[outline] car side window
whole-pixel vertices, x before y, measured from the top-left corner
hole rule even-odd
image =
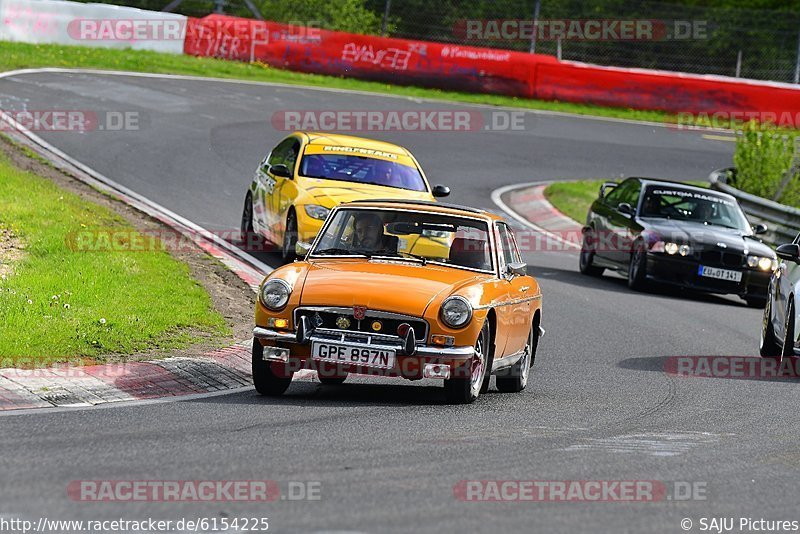
[[[298,142],[295,138],[291,137],[284,140],[275,147],[268,158],[268,165],[271,166],[279,164],[286,164],[291,170],[294,166],[287,163],[292,154],[292,149],[295,144],[299,146]],[[294,158],[292,162],[296,161],[297,153],[297,149],[294,152]]]
[[[624,193],[624,197],[620,200],[621,204],[623,202],[630,204],[633,208],[637,207],[641,190],[641,184],[637,181],[633,180],[629,182],[631,184]]]
[[[512,238],[510,229],[503,223],[498,223],[497,225],[499,237],[499,243],[501,255],[504,264],[514,263],[520,261],[517,251]]]
[[[609,193],[608,193],[604,199],[605,203],[611,207],[615,208],[624,200],[621,200],[625,194],[626,190],[629,186],[629,182],[626,181],[621,184],[617,186]]]
[[[292,139],[293,143],[289,147],[286,154],[285,158],[284,163],[293,174],[294,171],[300,147],[300,143],[296,139]]]

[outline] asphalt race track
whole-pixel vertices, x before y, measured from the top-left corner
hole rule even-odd
[[[297,382],[282,399],[264,399],[251,390],[180,401],[140,403],[94,409],[48,411],[0,417],[0,500],[4,516],[59,519],[269,517],[270,530],[313,532],[463,531],[624,532],[682,532],[681,519],[690,518],[697,533],[701,517],[797,519],[796,490],[800,467],[798,384],[790,379],[761,380],[677,377],[663,372],[669,357],[707,355],[756,356],[761,314],[738,299],[665,292],[634,294],[616,274],[596,280],[579,275],[575,253],[532,251],[525,258],[543,286],[545,336],[540,345],[530,384],[522,394],[500,394],[492,389],[470,406],[445,406],[436,382],[358,379],[337,388]],[[82,163],[209,229],[236,229],[245,189],[259,160],[285,133],[271,127],[272,113],[284,110],[383,109],[465,109],[458,105],[284,87],[107,75],[23,74],[0,80],[0,106],[4,109],[56,109],[139,112],[142,127],[137,131],[38,134]],[[432,181],[453,187],[452,201],[497,210],[489,196],[499,186],[532,181],[641,175],[679,179],[704,179],[712,169],[730,165],[733,143],[663,127],[545,114],[527,114],[522,131],[430,132],[388,132],[371,135],[405,145],[417,156]],[[285,488],[290,480],[320,482],[321,499],[269,503],[85,503],[72,501],[65,490],[71,481],[84,480],[275,480]],[[465,480],[558,480],[657,481],[700,488],[703,499],[644,502],[464,502],[454,497],[454,486]]]

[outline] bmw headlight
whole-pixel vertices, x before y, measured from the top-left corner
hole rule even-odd
[[[764,271],[771,271],[776,269],[778,265],[778,260],[767,257],[761,257],[753,255],[749,255],[747,259],[747,263],[748,267],[753,268],[758,268]]]
[[[657,241],[651,248],[651,252],[664,252],[670,255],[674,255],[678,254],[681,256],[688,256],[691,252],[691,247],[685,244],[681,245],[673,242],[667,242]]]
[[[288,302],[292,289],[288,283],[280,279],[273,279],[266,282],[262,287],[260,293],[260,299],[264,306],[271,310],[276,311],[285,307]]]
[[[312,204],[306,204],[305,207],[306,214],[310,217],[320,220],[325,220],[330,212],[331,210],[320,205]]]
[[[451,296],[444,301],[441,307],[440,315],[443,322],[448,326],[452,328],[460,328],[466,325],[470,320],[472,316],[472,307],[468,301],[463,297],[459,296]]]

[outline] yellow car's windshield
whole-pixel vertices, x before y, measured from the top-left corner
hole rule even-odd
[[[362,184],[370,184],[423,192],[428,190],[425,182],[418,169],[397,162],[363,156],[340,154],[305,154],[301,161],[299,174],[306,177],[343,181]]]

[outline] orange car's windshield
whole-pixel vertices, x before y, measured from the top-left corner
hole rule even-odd
[[[384,257],[435,263],[488,272],[494,272],[487,222],[477,219],[402,209],[349,208],[338,210],[327,224],[310,256]]]
[[[315,154],[302,156],[299,174],[306,177],[384,186],[423,192],[428,190],[425,182],[418,169],[396,162],[362,156],[334,154]]]

